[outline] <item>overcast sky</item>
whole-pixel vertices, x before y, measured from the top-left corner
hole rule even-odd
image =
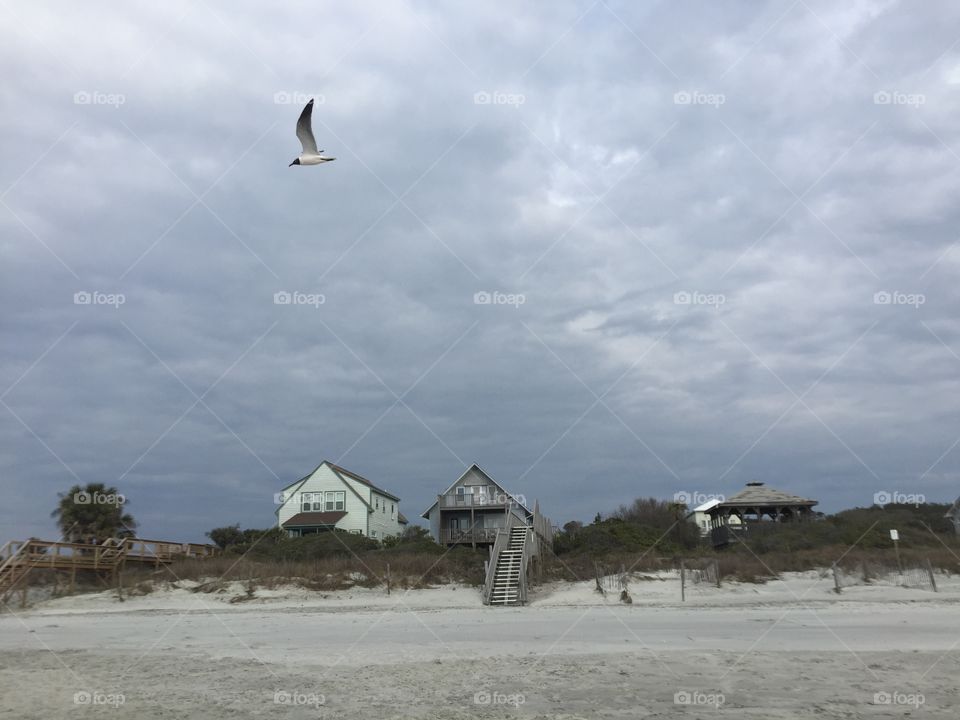
[[[0,3],[0,153],[0,479],[0,539],[56,535],[49,514],[60,492],[77,482],[106,482],[125,493],[143,536],[198,541],[212,526],[273,524],[273,494],[329,458],[401,496],[404,514],[414,519],[473,461],[560,523],[610,511],[638,496],[732,493],[752,479],[819,500],[821,511],[871,504],[877,491],[921,493],[934,502],[960,495],[958,216],[960,212],[960,5],[943,1],[587,2],[534,3]],[[299,151],[294,122],[311,96],[318,144],[338,160],[318,167],[287,167]],[[276,304],[284,291],[306,304]]]

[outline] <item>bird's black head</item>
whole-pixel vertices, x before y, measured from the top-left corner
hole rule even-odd
[[[288,167],[295,165],[299,165],[301,164],[299,158],[297,158],[293,160]]]

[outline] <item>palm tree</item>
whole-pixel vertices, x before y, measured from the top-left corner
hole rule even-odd
[[[50,515],[56,519],[65,541],[70,542],[94,542],[98,544],[111,537],[132,537],[137,523],[132,516],[124,511],[127,499],[113,487],[107,487],[102,483],[89,483],[85,486],[75,485],[66,492],[58,495],[60,499],[57,507]]]

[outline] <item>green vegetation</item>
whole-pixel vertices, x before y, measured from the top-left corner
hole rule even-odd
[[[392,583],[398,587],[415,587],[451,581],[477,585],[482,583],[487,551],[464,548],[447,549],[435,543],[426,529],[409,526],[402,535],[386,539],[383,543],[357,534],[335,531],[290,538],[277,528],[265,530],[241,529],[235,525],[210,530],[206,535],[224,550],[224,557],[218,560],[180,563],[173,570],[182,578],[226,575],[223,579],[257,580],[262,583],[279,582],[283,577],[316,589],[347,588],[355,585],[372,586],[384,584],[389,571]]]
[[[65,542],[88,543],[92,541],[98,544],[109,538],[116,537],[128,537],[133,535],[136,521],[125,509],[128,503],[125,497],[114,487],[108,487],[101,483],[89,483],[84,486],[75,485],[66,492],[58,495],[59,503],[50,516],[56,519]]]
[[[644,551],[656,547],[659,553],[681,554],[696,548],[699,542],[699,534],[695,526],[685,521],[686,509],[682,504],[670,503],[652,498],[640,498],[628,506],[622,506],[612,515],[605,520],[598,514],[593,523],[585,526],[575,521],[566,524],[561,532],[555,535],[554,552],[559,556],[568,555],[584,555],[597,559],[616,554]]]
[[[899,532],[901,546],[905,548],[924,548],[941,549],[945,546],[955,547],[956,543],[950,522],[943,517],[950,506],[945,504],[892,505],[857,508],[842,511],[810,523],[784,524],[777,527],[776,532],[764,534],[747,542],[747,546],[755,553],[810,551],[827,547],[855,547],[863,550],[892,548],[889,531],[896,528]]]
[[[677,567],[680,560],[718,558],[722,576],[761,582],[782,572],[829,568],[835,561],[844,566],[877,565],[895,568],[896,560],[889,531],[896,528],[900,534],[900,552],[903,563],[922,567],[928,559],[934,567],[951,572],[960,572],[960,543],[945,515],[948,504],[892,505],[849,509],[805,523],[767,525],[717,551],[687,518],[687,507],[649,498],[624,506],[605,518],[598,515],[589,526],[576,521],[569,522],[555,535],[554,556],[546,567],[550,578],[592,579],[598,566],[613,572],[621,567],[648,572]]]
[[[834,562],[853,567],[892,567],[896,562],[888,530],[898,529],[902,562],[922,567],[928,559],[936,568],[960,573],[960,544],[943,516],[949,506],[940,504],[855,508],[799,524],[768,525],[721,550],[714,550],[689,519],[684,505],[642,497],[604,517],[599,514],[590,525],[570,520],[555,535],[553,553],[544,565],[544,579],[593,579],[599,566],[606,572],[617,572],[621,567],[638,573],[676,568],[682,558],[691,565],[717,558],[722,577],[760,583],[782,572],[829,568]],[[242,530],[236,525],[212,530],[206,535],[225,551],[220,559],[179,563],[173,569],[182,579],[224,576],[222,580],[240,580],[266,586],[292,581],[317,590],[384,585],[389,570],[393,587],[419,587],[453,581],[481,585],[487,551],[460,547],[450,550],[435,543],[424,528],[410,526],[403,534],[380,543],[359,535],[334,531],[292,539],[276,528]]]

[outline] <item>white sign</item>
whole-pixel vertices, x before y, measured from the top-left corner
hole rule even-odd
[[[891,540],[896,541],[900,540],[899,539],[899,535],[898,530],[894,529],[890,529],[890,536]]]

